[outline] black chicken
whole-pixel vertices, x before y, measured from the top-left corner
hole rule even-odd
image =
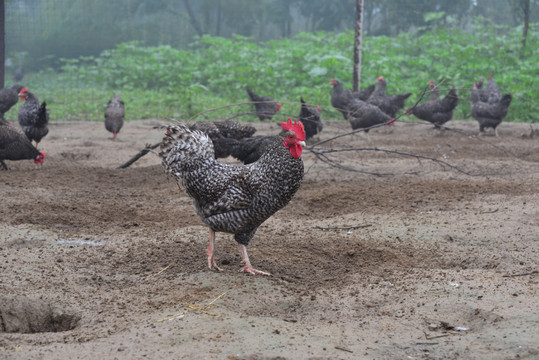
[[[375,89],[375,84],[372,84],[364,88],[357,92],[352,92],[353,97],[359,99],[363,101],[367,101],[368,99],[373,93]]]
[[[354,100],[351,90],[345,89],[339,81],[335,79],[331,79],[330,83],[333,87],[331,94],[331,102],[332,106],[342,114],[345,120],[348,120],[348,107],[350,103]]]
[[[105,124],[106,130],[113,133],[113,139],[115,139],[117,134],[123,126],[125,117],[125,108],[124,103],[121,97],[118,93],[116,93],[108,103],[104,114],[105,120]]]
[[[45,160],[45,152],[40,152],[33,146],[31,142],[21,130],[10,125],[0,124],[0,163],[5,170],[10,170],[4,161],[5,160],[10,160],[14,161],[19,160],[33,159],[35,164],[43,164]]]
[[[224,158],[231,156],[241,161],[245,164],[249,164],[258,160],[265,152],[267,147],[277,139],[280,137],[278,135],[260,136],[247,137],[242,139],[224,138],[213,140],[216,158]]]
[[[200,121],[193,123],[190,127],[191,130],[197,130],[201,131],[205,133],[213,140],[219,138],[227,138],[240,139],[252,136],[256,132],[255,128],[249,125],[244,125],[235,120],[231,119],[230,120],[218,121]]]
[[[306,140],[310,139],[315,135],[321,132],[323,128],[323,124],[320,116],[321,108],[320,106],[313,107],[306,104],[303,98],[300,98],[301,105],[300,112],[298,117],[304,126],[306,135]]]
[[[4,114],[8,111],[17,103],[19,99],[18,95],[24,86],[19,84],[15,84],[8,88],[0,89],[0,121],[5,121]]]
[[[19,110],[18,119],[20,126],[30,141],[35,140],[37,145],[43,137],[47,135],[49,131],[48,125],[49,119],[49,113],[46,107],[46,102],[42,102],[40,106],[37,96],[27,90],[29,88],[25,88],[20,91],[19,96],[21,100],[26,101]]]
[[[377,80],[378,87],[376,89],[368,99],[367,102],[380,108],[381,110],[392,118],[396,116],[397,112],[403,108],[404,108],[404,102],[411,94],[410,92],[405,94],[390,95],[386,94],[387,83],[381,75]]]
[[[239,246],[244,265],[240,271],[252,274],[271,275],[252,268],[246,248],[258,228],[263,222],[289,202],[300,186],[304,171],[303,162],[300,157],[304,143],[305,135],[301,122],[292,123],[290,119],[281,125],[286,134],[273,141],[259,160],[249,165],[235,165],[218,162],[215,158],[212,141],[205,133],[195,130],[190,130],[188,126],[181,124],[166,127],[166,134],[160,147],[160,155],[165,171],[175,177],[178,183],[184,186],[188,195],[194,199],[194,205],[197,215],[210,229],[210,242],[207,250],[208,258],[208,267],[221,271],[216,262],[214,255],[215,232],[224,232],[234,234]]]
[[[271,120],[274,115],[281,110],[281,105],[279,102],[275,102],[273,98],[266,96],[261,96],[256,94],[252,92],[250,88],[247,87],[246,90],[252,102],[254,103],[256,115],[258,116],[261,121],[267,120]]]
[[[355,99],[348,104],[349,119],[352,129],[365,129],[365,133],[368,133],[371,127],[381,124],[386,124],[390,126],[394,125],[394,118],[392,118],[376,106],[360,100],[359,99]]]
[[[498,136],[497,127],[508,113],[508,109],[512,101],[512,94],[504,94],[499,101],[493,101],[494,95],[490,95],[486,102],[480,100],[481,96],[476,83],[473,84],[471,96],[471,115],[478,121],[480,128],[480,134],[483,133],[486,128],[493,128],[496,136]]]
[[[452,88],[446,96],[442,99],[440,99],[437,91],[433,97],[434,90],[431,92],[429,100],[426,102],[405,110],[406,115],[414,115],[418,118],[432,123],[435,127],[435,131],[441,128],[442,125],[452,119],[453,112],[457,105],[459,100],[455,88]],[[431,87],[435,87],[434,83],[430,82]]]

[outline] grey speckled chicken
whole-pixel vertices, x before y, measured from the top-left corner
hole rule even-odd
[[[243,261],[242,272],[266,275],[271,274],[252,268],[246,248],[260,225],[273,214],[288,203],[299,188],[304,174],[304,168],[301,156],[305,135],[302,123],[289,121],[281,124],[285,133],[268,146],[267,150],[258,161],[248,165],[235,165],[218,162],[215,158],[212,140],[205,134],[196,130],[190,130],[188,126],[181,124],[167,126],[165,136],[161,144],[159,153],[166,173],[173,175],[179,184],[183,185],[188,195],[194,199],[194,205],[197,215],[210,229],[210,242],[207,250],[208,258],[208,267],[221,271],[216,262],[214,255],[215,232],[224,232],[234,234],[239,246]]]
[[[21,160],[33,159],[36,164],[42,164],[45,160],[45,152],[40,152],[33,146],[31,142],[21,130],[13,126],[4,124],[0,124],[0,163],[5,170],[9,169],[3,160],[10,160],[14,161]]]
[[[490,95],[488,101],[481,101],[481,95],[476,83],[474,83],[472,88],[471,97],[471,115],[478,121],[480,128],[480,134],[482,134],[486,128],[493,128],[496,136],[498,136],[497,127],[508,113],[508,109],[512,101],[512,94],[504,94],[497,102],[492,99],[497,95]]]
[[[117,134],[123,126],[125,117],[125,108],[124,103],[121,97],[117,92],[114,96],[108,103],[105,112],[105,126],[108,131],[113,133],[113,139],[115,139]]]
[[[279,102],[275,102],[273,98],[266,96],[261,96],[256,94],[252,92],[250,88],[245,88],[252,102],[254,103],[256,114],[261,121],[267,120],[271,120],[274,115],[281,110],[281,105]]]
[[[452,88],[446,96],[442,99],[440,99],[437,90],[433,90],[428,101],[413,107],[404,111],[408,115],[415,115],[417,118],[428,121],[434,125],[436,129],[440,129],[442,125],[451,120],[453,116],[453,112],[457,105],[459,100],[457,94],[456,89]],[[435,86],[434,83],[430,82],[431,87]],[[434,91],[436,91],[435,95],[433,96]]]
[[[0,121],[4,121],[4,114],[8,111],[17,103],[19,99],[18,95],[24,86],[19,84],[15,84],[8,88],[0,89]]]
[[[46,103],[45,101],[40,104],[37,97],[33,93],[29,92],[27,88],[23,88],[19,94],[19,96],[24,102],[23,106],[20,107],[18,115],[18,121],[22,129],[30,141],[35,140],[37,145],[41,140],[44,137],[48,134],[49,130],[48,126],[49,118],[49,113],[46,107]]]

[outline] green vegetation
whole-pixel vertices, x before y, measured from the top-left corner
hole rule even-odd
[[[331,86],[328,81],[333,77],[340,79],[346,87],[351,87],[353,33],[319,33],[301,33],[290,39],[257,43],[248,38],[237,36],[233,39],[205,36],[193,43],[188,50],[178,50],[169,46],[145,47],[133,42],[120,44],[114,49],[105,51],[98,57],[83,57],[73,60],[65,60],[60,74],[51,70],[27,75],[23,82],[43,100],[48,101],[52,120],[102,120],[105,105],[116,89],[125,99],[128,119],[173,117],[177,119],[186,118],[208,109],[248,101],[245,88],[248,84],[255,92],[271,96],[283,103],[281,118],[298,115],[300,95],[309,103],[322,105],[324,119],[343,119],[330,105]],[[526,53],[520,58],[522,29],[478,24],[472,34],[452,27],[416,34],[407,33],[394,37],[365,37],[363,48],[362,85],[372,84],[380,74],[388,80],[388,93],[413,92],[408,105],[414,105],[430,79],[443,82],[442,88],[457,87],[461,99],[454,118],[469,118],[469,91],[474,81],[492,74],[503,92],[511,92],[514,98],[506,121],[536,121],[539,110],[539,77],[537,71],[539,60],[539,24],[531,24]],[[210,117],[222,117],[250,111],[247,104],[205,114]],[[243,120],[255,120],[254,116],[244,116]],[[17,117],[12,110],[7,117]]]

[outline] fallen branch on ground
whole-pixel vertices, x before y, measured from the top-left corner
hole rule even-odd
[[[140,151],[135,156],[125,163],[117,167],[119,169],[123,169],[128,167],[152,150],[158,147],[161,143],[161,142],[151,145],[147,144],[145,148]]]

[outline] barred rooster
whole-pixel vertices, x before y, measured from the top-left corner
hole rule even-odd
[[[27,90],[29,88],[25,88],[20,91],[19,96],[21,100],[26,102],[19,108],[18,119],[19,123],[23,131],[30,141],[36,141],[36,145],[40,142],[42,138],[48,134],[49,130],[48,126],[49,118],[49,113],[46,107],[46,102],[42,102],[40,106],[37,96]]]
[[[108,103],[104,114],[105,118],[105,126],[107,130],[113,134],[113,139],[115,139],[120,130],[123,126],[125,117],[125,106],[123,101],[121,97],[117,92],[115,95]]]
[[[159,154],[162,159],[162,165],[167,173],[176,177],[177,182],[185,187],[187,194],[194,199],[194,205],[197,215],[210,229],[210,240],[208,250],[208,268],[222,271],[217,264],[214,255],[215,232],[233,233],[238,244],[243,261],[242,271],[252,274],[271,275],[266,272],[254,269],[249,260],[246,247],[253,237],[258,227],[268,218],[288,203],[299,188],[304,174],[304,168],[301,156],[305,135],[303,123],[289,120],[281,125],[285,133],[271,143],[258,161],[248,165],[235,165],[218,162],[215,158],[212,140],[205,134],[197,130],[190,130],[188,126],[181,124],[167,126],[165,136],[161,144]]]

